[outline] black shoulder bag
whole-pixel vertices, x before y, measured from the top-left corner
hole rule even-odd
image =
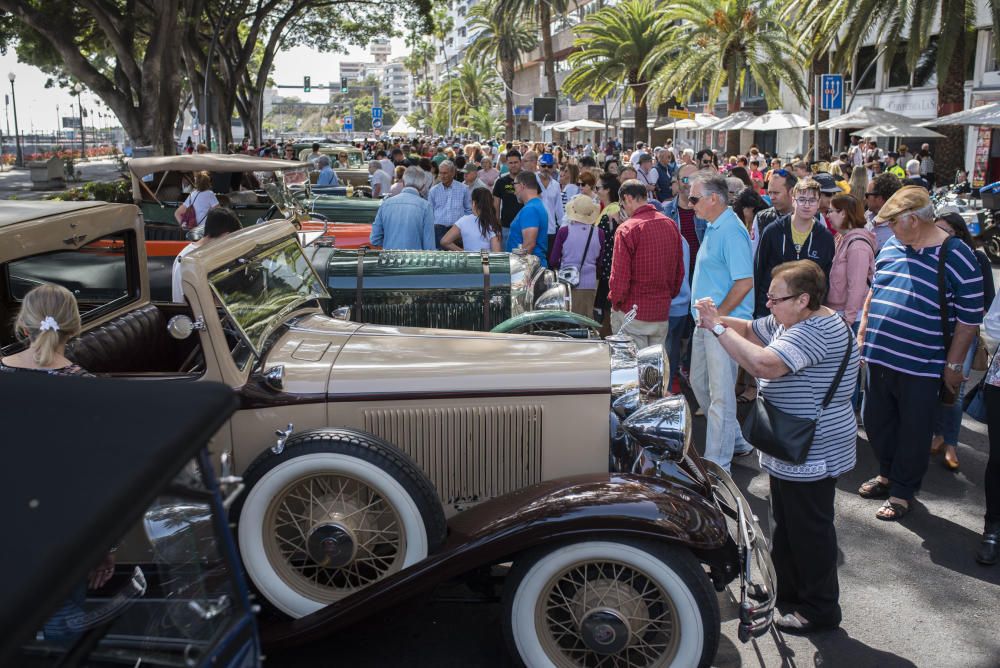
[[[853,335],[851,328],[844,322],[848,340],[845,353],[838,370],[815,418],[810,419],[791,415],[777,408],[767,401],[762,392],[758,392],[754,406],[741,425],[743,436],[757,449],[778,459],[795,464],[801,464],[806,460],[814,438],[816,426],[823,412],[829,405],[844,375],[852,350]]]
[[[949,237],[942,244],[939,256],[939,262],[937,276],[940,317],[944,348],[945,361],[947,364],[947,356],[951,346],[952,334],[948,315],[946,289],[946,259],[949,248],[949,242],[954,237]],[[945,384],[942,378],[939,394],[939,400],[943,406],[953,406],[957,399],[956,393]]]

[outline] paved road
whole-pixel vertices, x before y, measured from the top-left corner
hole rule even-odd
[[[855,489],[877,470],[863,431],[858,441],[858,467],[838,482],[836,509],[841,556],[839,569],[844,620],[840,629],[807,637],[784,636],[776,631],[745,645],[737,641],[736,609],[728,592],[718,596],[723,613],[723,634],[715,664],[720,667],[820,666],[849,668],[923,666],[946,668],[995,668],[1000,665],[1000,567],[988,568],[977,565],[972,556],[981,531],[984,502],[982,480],[988,449],[985,426],[966,418],[960,437],[960,471],[951,474],[939,461],[932,462],[915,510],[901,523],[882,523],[873,517],[879,502],[860,499]],[[323,665],[499,668],[513,665],[506,652],[501,631],[502,608],[498,603],[434,599],[427,597],[300,651],[270,655],[270,665],[292,668]],[[754,462],[743,459],[734,466],[734,476],[766,526],[767,520],[767,479]],[[704,419],[697,417],[695,443],[704,442]],[[452,588],[437,592],[439,597],[459,597],[463,591]]]
[[[0,200],[15,198],[20,199],[41,199],[48,195],[57,193],[65,190],[36,191],[32,189],[29,169],[4,168],[0,173]],[[116,161],[112,159],[96,159],[74,164],[75,168],[82,173],[82,182],[70,182],[69,187],[77,187],[88,181],[111,181],[120,177]]]

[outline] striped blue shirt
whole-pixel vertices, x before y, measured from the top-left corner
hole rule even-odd
[[[770,352],[775,353],[789,369],[790,373],[775,379],[758,379],[759,392],[775,407],[797,417],[814,419],[819,416],[812,445],[804,462],[797,465],[760,452],[760,465],[771,475],[781,479],[795,481],[810,481],[839,476],[851,470],[856,462],[857,423],[851,401],[859,370],[859,354],[850,330],[840,316],[814,316],[795,324],[787,330],[772,315],[752,321],[753,331]],[[848,364],[829,405],[820,413],[823,401],[833,382],[849,344],[851,352]]]
[[[891,237],[877,255],[863,354],[867,362],[884,366],[909,375],[938,378],[942,375],[946,358],[941,323],[937,274],[941,245],[916,250]],[[950,249],[946,257],[946,301],[952,332],[957,321],[969,325],[980,325],[983,315],[983,292],[981,271],[973,251],[965,244],[957,240],[949,243]]]

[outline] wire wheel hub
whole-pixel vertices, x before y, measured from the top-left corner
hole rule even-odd
[[[631,638],[631,630],[626,619],[615,610],[603,609],[590,612],[583,619],[580,626],[580,630],[583,641],[588,648],[600,654],[617,654],[627,647]]]
[[[315,563],[325,568],[342,568],[353,561],[357,552],[357,543],[355,537],[349,528],[336,522],[318,525],[310,531],[307,541],[307,550],[310,557]]]

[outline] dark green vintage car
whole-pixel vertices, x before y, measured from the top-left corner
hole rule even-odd
[[[571,300],[571,287],[556,278],[555,273],[541,267],[537,258],[531,255],[480,252],[355,250],[314,246],[306,250],[312,264],[330,293],[333,308],[349,307],[352,320],[373,324],[518,333],[542,332],[584,338],[598,335],[599,323],[569,311]]]

